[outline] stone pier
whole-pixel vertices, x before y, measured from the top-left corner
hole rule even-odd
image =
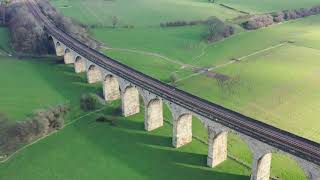
[[[120,89],[119,84],[117,78],[112,75],[108,75],[104,78],[103,85],[103,91],[104,97],[106,101],[111,101],[116,100],[120,98]]]
[[[89,84],[95,83],[101,81],[102,77],[100,70],[98,69],[99,68],[93,65],[92,65],[88,68],[87,75],[87,79]]]
[[[72,53],[70,49],[66,49],[64,55],[64,63],[66,64],[70,64],[74,63],[74,58]]]
[[[218,165],[227,159],[227,142],[228,132],[226,131],[218,131],[218,132],[210,128],[208,128],[208,148],[207,165],[210,167],[214,167]]]
[[[74,66],[76,74],[77,73],[81,73],[86,71],[86,65],[85,61],[82,57],[78,56],[77,56],[75,60]]]
[[[270,172],[272,156],[272,153],[266,153],[268,154],[260,155],[259,156],[255,154],[254,155],[252,169],[252,171],[251,180],[269,180],[270,178]]]
[[[55,48],[57,57],[58,56],[64,56],[64,49],[61,43],[59,42],[54,41],[55,43]]]
[[[122,95],[122,113],[124,117],[127,117],[136,114],[140,112],[139,94],[138,89],[132,86],[127,86],[123,91],[121,97]]]
[[[174,118],[173,123],[173,146],[177,148],[189,143],[190,142],[192,141],[192,114],[188,114],[190,113],[186,114],[183,114],[178,117],[179,118]]]
[[[145,130],[150,131],[151,131],[158,128],[163,126],[163,104],[161,99],[157,98],[155,99],[153,99],[146,103],[145,108]]]

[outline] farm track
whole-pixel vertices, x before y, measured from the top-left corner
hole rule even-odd
[[[92,49],[73,38],[57,28],[57,27],[44,16],[37,4],[34,0],[24,0],[36,18],[44,24],[46,31],[68,47],[94,63],[95,64],[113,73],[118,76],[127,80],[140,87],[182,107],[221,124],[233,130],[270,145],[280,150],[294,155],[307,160],[315,164],[320,165],[320,144],[306,139],[250,118],[228,109],[175,88],[135,70],[108,57],[99,52]]]
[[[281,44],[274,45],[261,50],[256,51],[248,55],[243,56],[239,58],[235,58],[238,60],[232,60],[226,63],[215,66],[208,69],[206,70],[208,71],[203,71],[195,73],[183,78],[177,80],[176,82],[178,82],[186,80],[191,78],[208,72],[211,71],[233,64],[240,61],[244,61],[244,59],[245,59],[252,56],[268,51],[282,46],[288,43],[279,43]]]

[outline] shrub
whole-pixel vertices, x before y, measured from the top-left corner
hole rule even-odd
[[[48,38],[46,34],[43,29],[43,24],[38,22],[30,12],[26,6],[20,3],[14,3],[8,7],[7,14],[8,25],[10,32],[12,46],[15,50],[28,53],[45,54],[49,53],[53,47],[47,43]]]
[[[178,79],[177,75],[174,71],[170,76],[170,80],[172,84],[175,84]]]
[[[281,11],[279,12],[277,12],[272,14],[273,18],[273,21],[276,22],[283,22],[285,20],[284,17],[285,16],[283,12]]]
[[[257,16],[248,20],[247,22],[243,23],[244,28],[251,30],[255,29],[259,29],[259,28],[268,26],[274,23],[282,22],[286,20],[286,21],[294,19],[301,18],[313,15],[318,14],[320,13],[320,6],[314,6],[316,7],[308,8],[303,8],[291,10],[286,10],[269,14]]]
[[[0,115],[0,154],[8,154],[14,151],[24,144],[28,143],[36,139],[46,135],[55,130],[57,130],[63,127],[64,121],[63,117],[69,110],[68,106],[62,105],[57,105],[59,106],[48,108],[50,109],[44,110],[44,109],[36,111],[33,116],[23,121],[14,123],[4,116]]]
[[[252,18],[244,24],[244,27],[247,29],[251,30],[258,29],[260,28],[269,26],[269,25],[273,24],[274,20],[273,22],[273,17],[270,15],[260,15],[262,16],[257,16]]]
[[[102,99],[97,95],[92,93],[87,93],[89,94],[83,94],[80,100],[80,106],[82,110],[87,111],[91,111],[96,110],[103,107],[104,104],[105,106],[105,101]]]
[[[219,19],[215,17],[211,17],[206,21],[207,25],[206,39],[210,42],[214,42],[219,40],[230,36],[234,34],[235,32],[234,28],[231,26],[226,24]]]
[[[191,26],[195,25],[202,24],[206,23],[206,21],[200,20],[188,21],[190,22],[182,20],[177,20],[179,21],[165,22],[160,23],[160,27],[172,27],[187,26]]]
[[[104,115],[105,114],[100,114],[96,120],[98,122],[108,122],[109,124],[114,126],[115,125],[116,125],[115,121],[116,123],[116,118]]]

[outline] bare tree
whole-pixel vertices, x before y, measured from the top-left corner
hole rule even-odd
[[[112,26],[114,29],[119,22],[119,20],[117,16],[112,16]]]

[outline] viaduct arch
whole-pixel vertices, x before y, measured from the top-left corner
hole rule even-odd
[[[95,83],[103,80],[103,86],[105,99],[111,101],[121,97],[123,116],[130,116],[140,112],[140,106],[139,93],[142,97],[145,105],[145,129],[149,131],[159,128],[163,125],[162,101],[168,104],[173,116],[173,128],[172,143],[174,147],[178,148],[192,142],[192,116],[198,117],[208,128],[208,148],[207,165],[211,167],[216,166],[227,159],[227,139],[228,133],[233,132],[240,135],[249,146],[253,154],[251,180],[268,180],[270,177],[270,169],[272,157],[272,153],[278,152],[290,154],[301,166],[309,180],[320,180],[320,144],[303,138],[260,122],[199,98],[163,83],[139,72],[112,59],[90,48],[68,35],[61,31],[50,22],[42,13],[34,0],[26,0],[27,4],[32,11],[37,20],[43,22],[47,32],[52,38],[54,42],[57,56],[65,56],[65,62],[74,63],[76,72],[82,72],[86,70],[87,74],[88,83]]]

